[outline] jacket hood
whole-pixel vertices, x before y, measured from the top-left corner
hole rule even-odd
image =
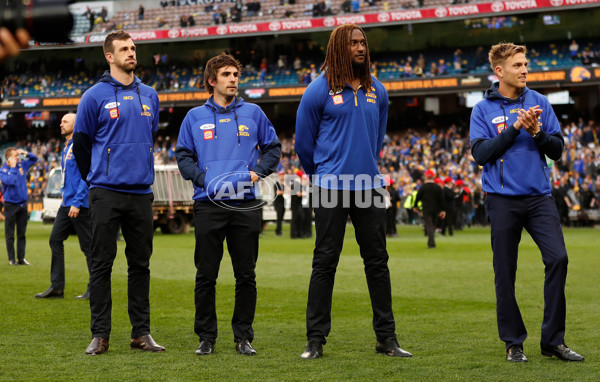
[[[503,101],[508,104],[520,102],[518,103],[524,103],[525,94],[530,90],[527,87],[523,88],[521,92],[517,98],[513,99],[505,97],[498,91],[499,87],[499,82],[494,82],[490,88],[490,89],[486,90],[485,94],[485,98],[491,100],[498,99]]]
[[[111,75],[109,70],[106,70],[99,81],[99,82],[103,82],[108,83],[114,86],[115,87],[120,87],[123,89],[130,89],[134,87],[138,87],[141,82],[141,81],[138,77],[134,75],[134,80],[131,84],[127,85],[125,85],[115,80]]]
[[[212,109],[214,111],[212,112],[217,112],[221,114],[226,114],[230,112],[235,109],[237,109],[243,105],[244,103],[244,99],[236,96],[234,100],[229,106],[225,108],[215,103],[214,99],[214,95],[213,95],[206,101],[205,105]]]

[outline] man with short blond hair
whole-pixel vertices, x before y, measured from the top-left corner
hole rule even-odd
[[[544,299],[545,303],[540,342],[542,355],[568,361],[584,361],[583,357],[570,349],[564,344],[566,309],[565,288],[568,259],[559,217],[555,203],[551,196],[550,173],[546,160],[546,156],[553,160],[560,160],[564,146],[563,138],[558,120],[547,98],[535,91],[527,88],[528,63],[525,46],[508,43],[502,43],[492,46],[488,59],[498,80],[485,94],[485,98],[474,107],[471,115],[470,136],[473,157],[479,165],[483,166],[482,187],[486,193],[485,208],[491,224],[491,240],[495,278],[497,320],[500,339],[505,342],[507,362],[527,362],[523,347],[527,332],[515,297],[515,285],[519,244],[524,227],[540,249],[545,268]]]

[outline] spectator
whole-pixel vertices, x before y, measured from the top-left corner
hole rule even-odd
[[[180,22],[180,27],[184,28],[188,26],[187,19],[185,16],[186,15],[181,15],[179,20]]]
[[[571,44],[569,45],[569,49],[571,57],[572,61],[573,60],[577,59],[577,56],[579,52],[579,46],[575,40],[572,40]]]
[[[188,26],[191,27],[195,26],[195,21],[194,16],[197,14],[190,14],[187,19]]]
[[[166,8],[168,5],[168,1],[166,0],[162,0],[160,1],[160,5],[162,8]]]
[[[145,10],[142,4],[140,4],[138,10],[138,20],[144,20],[144,14]]]
[[[168,25],[166,21],[162,17],[158,17],[157,22],[157,27],[160,28],[167,27],[168,29]]]

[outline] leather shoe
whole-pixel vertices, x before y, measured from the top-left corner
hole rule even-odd
[[[528,361],[523,351],[523,350],[522,346],[516,345],[512,345],[507,351],[506,359],[507,361],[516,362],[528,362]]]
[[[382,342],[377,341],[376,346],[376,353],[385,354],[389,356],[398,357],[412,357],[412,354],[400,348],[396,337],[388,337]]]
[[[554,345],[556,346],[541,344],[541,354],[546,357],[550,357],[555,356],[559,359],[565,361],[571,361],[580,362],[585,360],[585,358],[579,354],[573,351],[568,347],[564,344]]]
[[[132,350],[139,349],[144,351],[159,352],[164,352],[165,350],[164,346],[159,345],[155,342],[150,334],[149,334],[135,338],[132,338],[130,344],[130,349]]]
[[[109,342],[108,340],[101,337],[94,337],[85,352],[89,355],[99,355],[104,353],[108,351],[109,347]]]
[[[64,296],[64,291],[62,290],[56,289],[51,286],[47,289],[47,290],[41,293],[39,293],[35,294],[35,298],[63,298]]]
[[[82,300],[88,300],[90,298],[89,291],[90,290],[86,290],[86,292],[85,292],[81,295],[76,296],[75,299]]]
[[[306,359],[314,359],[322,357],[323,353],[323,342],[319,339],[309,339],[306,348],[305,352],[303,352],[300,356],[301,358]]]
[[[27,260],[23,259],[19,259],[17,262],[17,265],[24,265],[29,266],[30,264]]]
[[[195,352],[198,355],[202,356],[212,354],[214,351],[214,342],[210,340],[201,340],[200,345]]]
[[[14,266],[18,265],[16,261],[14,260],[9,260],[9,265]]]
[[[236,345],[235,347],[237,352],[240,354],[249,356],[253,356],[257,354],[256,350],[253,347],[249,341],[249,340],[245,339],[243,340],[236,340]]]

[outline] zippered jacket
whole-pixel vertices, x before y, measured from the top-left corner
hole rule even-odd
[[[359,190],[385,187],[385,181],[378,169],[378,161],[386,130],[388,113],[388,95],[386,89],[376,78],[372,77],[373,84],[371,89],[358,88],[356,93],[348,83],[343,89],[336,92],[330,89],[323,72],[307,88],[301,100],[297,113],[295,143],[295,149],[305,172],[318,187],[329,189]]]
[[[503,96],[498,92],[499,83],[494,83],[490,89],[486,91],[485,98],[474,106],[470,121],[470,137],[472,154],[476,162],[483,167],[482,188],[486,192],[512,196],[524,196],[549,195],[551,191],[550,173],[545,156],[553,160],[560,160],[564,146],[564,142],[558,120],[547,98],[534,90],[524,88],[518,98],[510,99]],[[514,124],[517,120],[519,108],[526,110],[538,104],[542,112],[538,119],[538,124],[541,131],[536,140],[523,128],[516,130]]]
[[[4,199],[5,202],[22,205],[27,202],[28,198],[27,183],[27,173],[32,166],[38,161],[38,157],[28,151],[27,160],[19,161],[17,165],[12,168],[6,163],[0,168],[0,180],[2,184]]]
[[[209,200],[230,201],[231,202],[256,199],[256,188],[251,184],[250,171],[254,171],[261,177],[265,177],[275,171],[280,160],[281,146],[273,126],[258,105],[244,102],[243,98],[236,98],[226,109],[215,103],[212,96],[204,105],[191,109],[182,122],[175,152],[179,169],[183,178],[192,181],[194,188],[194,200],[205,201]]]
[[[62,206],[68,207],[85,208],[89,207],[88,197],[89,191],[87,184],[82,178],[77,166],[73,153],[73,140],[71,139],[65,143],[65,147],[62,154],[61,165],[63,179],[62,190]]]
[[[158,96],[155,90],[141,83],[140,79],[136,77],[130,85],[124,85],[116,81],[107,70],[100,81],[85,92],[79,103],[74,130],[73,147],[76,162],[82,177],[89,184],[90,188],[99,187],[116,191],[139,194],[151,193],[150,186],[154,181],[153,134],[158,130],[159,112]]]

